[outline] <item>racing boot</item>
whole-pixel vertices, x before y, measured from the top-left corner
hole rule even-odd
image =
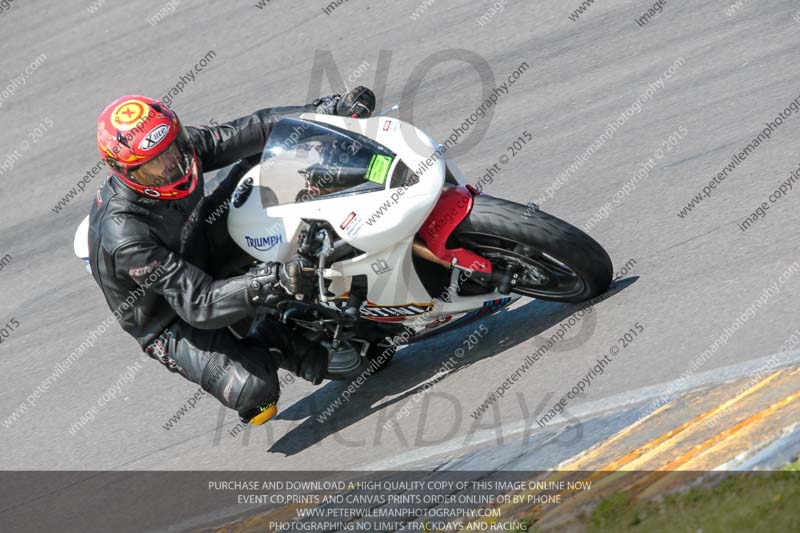
[[[294,335],[291,339],[290,346],[283,350],[278,361],[279,367],[289,371],[297,376],[310,382],[314,385],[319,385],[327,374],[328,366],[328,350],[319,344],[308,340],[300,335]]]
[[[270,402],[262,406],[240,412],[240,419],[244,424],[249,423],[256,426],[259,426],[265,423],[274,417],[277,413],[277,402]]]
[[[301,335],[293,333],[286,325],[275,320],[264,318],[255,322],[251,331],[251,335],[268,345],[273,356],[279,367],[289,371],[295,375],[308,381],[315,385],[320,385],[328,370],[328,350],[319,344],[311,341]]]

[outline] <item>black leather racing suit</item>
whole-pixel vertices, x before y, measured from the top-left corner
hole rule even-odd
[[[109,177],[99,191],[91,211],[89,237],[92,272],[108,303],[124,330],[134,336],[145,352],[202,387],[225,405],[242,413],[278,399],[279,391],[277,371],[279,362],[271,355],[265,333],[257,338],[238,339],[225,327],[256,313],[246,295],[246,279],[244,275],[218,280],[237,259],[246,264],[247,258],[227,235],[227,201],[245,167],[241,162],[210,196],[204,196],[202,172],[219,169],[241,160],[259,155],[273,126],[281,118],[315,110],[314,105],[266,109],[215,127],[187,127],[199,164],[199,182],[190,197],[172,201],[151,199],[137,194],[114,177]]]

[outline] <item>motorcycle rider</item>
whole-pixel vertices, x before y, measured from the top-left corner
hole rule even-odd
[[[144,352],[200,386],[226,406],[237,410],[243,422],[259,425],[276,415],[280,390],[276,369],[283,368],[319,385],[327,370],[327,352],[323,347],[290,333],[280,322],[262,318],[243,339],[233,334],[227,327],[256,315],[260,306],[305,293],[312,285],[313,270],[304,258],[296,256],[287,262],[252,266],[252,262],[227,234],[227,201],[240,178],[257,160],[274,125],[282,118],[312,112],[367,118],[375,108],[375,95],[367,88],[357,87],[345,94],[321,98],[304,106],[267,108],[218,126],[185,127],[174,112],[160,101],[137,95],[121,97],[107,106],[98,119],[97,145],[110,171],[91,208],[89,237],[92,274],[124,330],[136,338]],[[233,169],[212,194],[205,196],[203,174],[236,163]],[[232,277],[231,266],[242,268]]]

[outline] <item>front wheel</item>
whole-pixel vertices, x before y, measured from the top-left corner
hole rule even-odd
[[[510,201],[481,194],[474,197],[473,207],[469,215],[454,231],[448,247],[463,247],[490,260],[494,271],[516,273],[510,289],[514,293],[539,299],[564,302],[581,302],[592,298],[606,291],[612,280],[612,262],[605,250],[593,239],[581,230],[551,215]]]

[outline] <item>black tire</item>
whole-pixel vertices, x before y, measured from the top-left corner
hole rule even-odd
[[[513,202],[481,194],[474,197],[473,207],[469,215],[456,229],[451,237],[450,247],[460,246],[479,254],[491,260],[494,268],[504,269],[510,266],[524,273],[524,279],[519,280],[512,288],[512,292],[539,299],[563,302],[583,302],[605,292],[611,284],[613,270],[611,260],[606,252],[595,240],[579,229],[555,217]]]

